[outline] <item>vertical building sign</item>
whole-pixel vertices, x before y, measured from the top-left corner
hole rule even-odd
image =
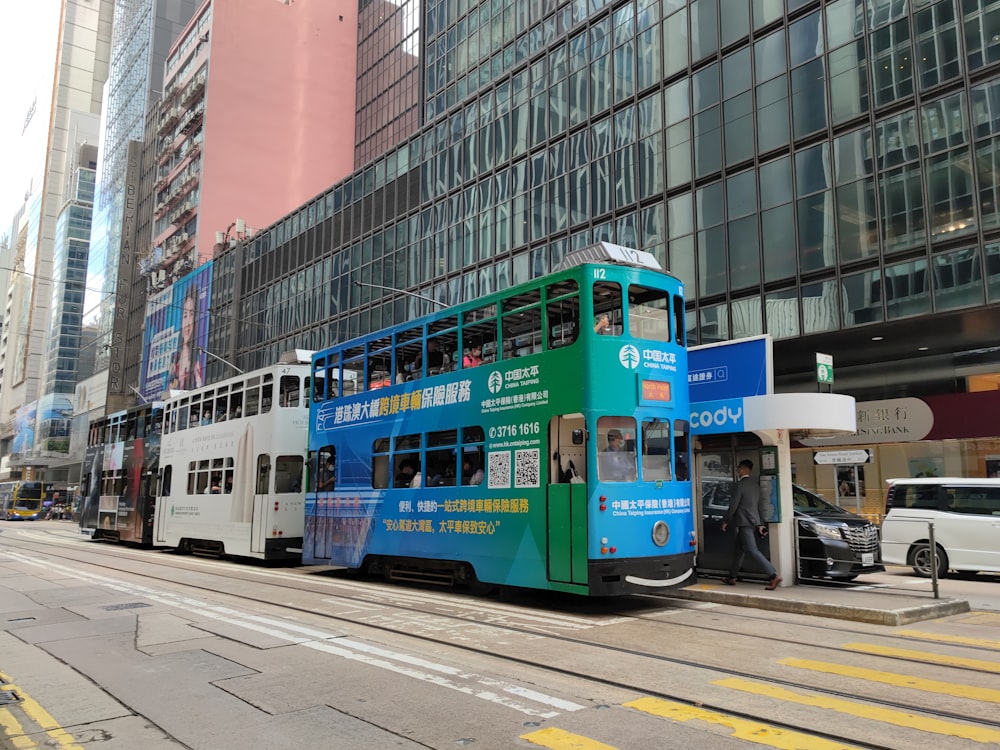
[[[123,394],[126,389],[124,377],[125,344],[131,295],[137,293],[136,265],[138,196],[141,170],[141,142],[130,141],[128,146],[125,178],[121,236],[113,322],[109,355],[108,394]]]

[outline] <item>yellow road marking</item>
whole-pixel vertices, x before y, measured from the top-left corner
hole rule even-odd
[[[866,705],[843,699],[797,693],[786,689],[768,684],[762,684],[738,678],[727,678],[714,682],[714,684],[754,694],[809,706],[827,709],[862,718],[913,729],[924,732],[957,737],[983,743],[1000,743],[1000,731],[950,722],[906,712]]]
[[[862,643],[851,643],[843,645],[844,649],[876,655],[898,657],[918,660],[923,662],[939,664],[950,666],[968,667],[980,670],[1000,673],[1000,663],[967,658],[941,655]]]
[[[59,725],[55,720],[40,704],[11,682],[6,675],[0,672],[0,690],[15,691],[21,699],[19,704],[22,711],[55,741],[58,746],[67,750],[83,750],[82,746],[76,744],[74,738]]]
[[[1000,650],[1000,641],[989,640],[985,639],[977,639],[959,636],[927,633],[919,631],[909,630],[896,631],[896,635],[900,635],[909,638],[924,639],[942,642],[974,646],[987,649],[996,650]]]
[[[537,745],[555,750],[618,750],[612,746],[578,735],[573,734],[557,728],[546,728],[521,736],[521,738]]]
[[[0,708],[0,725],[3,729],[5,734],[10,738],[16,750],[33,750],[38,747],[30,738],[26,736],[23,727],[8,709],[4,708]]]
[[[627,707],[634,708],[640,711],[679,722],[698,720],[727,727],[733,731],[732,737],[785,750],[800,750],[805,747],[814,750],[858,750],[853,746],[839,743],[809,734],[781,729],[764,723],[744,719],[713,711],[671,701],[647,697],[623,704]]]
[[[921,678],[871,669],[847,666],[817,661],[787,658],[779,660],[780,664],[802,669],[856,678],[900,687],[904,687],[934,693],[943,694],[985,702],[1000,703],[1000,690],[982,688]]]

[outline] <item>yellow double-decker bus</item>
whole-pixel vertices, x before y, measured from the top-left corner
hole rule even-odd
[[[43,517],[44,511],[43,505],[44,487],[42,482],[32,481],[0,482],[0,519],[9,520],[36,520]]]

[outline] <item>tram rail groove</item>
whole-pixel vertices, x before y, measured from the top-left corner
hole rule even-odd
[[[889,750],[894,747],[867,742],[849,736],[823,732],[791,723],[771,720],[723,706],[695,700],[618,680],[495,652],[483,647],[459,643],[425,634],[415,634],[389,625],[364,622],[311,608],[239,593],[220,587],[181,582],[172,577],[125,570],[118,566],[101,562],[84,562],[75,557],[52,552],[53,545],[23,537],[17,542],[42,546],[48,555],[67,561],[174,585],[334,621],[490,658],[504,663],[532,668],[614,689],[624,690],[714,711],[739,718],[760,722],[791,731],[806,731],[815,736],[869,750]],[[480,622],[481,626],[515,634],[520,634],[633,657],[767,683],[870,705],[992,728],[1000,728],[1000,719],[992,720],[896,701],[860,697],[855,693],[816,686],[797,681],[762,677],[754,672],[730,668],[562,635],[547,633],[534,629],[493,622]],[[286,590],[291,581],[250,580],[243,572],[251,574],[260,572],[259,568],[247,566],[239,568],[241,575],[234,575],[235,566],[228,566],[217,571],[182,569],[192,573],[209,573],[220,578]],[[160,551],[125,548],[130,551],[150,553],[139,560],[130,555],[120,555],[114,546],[102,547],[101,554],[111,550],[117,560],[130,560],[175,570],[179,567],[154,562],[159,556],[162,560],[181,561],[191,558],[177,555],[162,555]],[[329,596],[330,592],[311,586],[295,586],[302,593]],[[604,612],[609,616],[627,617],[659,623],[663,621],[622,612]],[[468,618],[437,612],[427,612],[437,617],[468,624]],[[339,599],[371,604],[371,598],[338,594]],[[407,612],[421,612],[416,608],[393,604],[379,603],[384,607]],[[813,648],[856,655],[855,651],[831,646],[818,645]],[[901,657],[879,656],[885,658],[927,665],[918,660]],[[993,675],[985,670],[956,666],[977,673]],[[669,625],[690,628],[697,626],[670,621]],[[799,641],[778,639],[780,643],[799,644]],[[374,586],[397,586],[375,581]],[[420,592],[440,591],[421,587]],[[732,630],[709,629],[730,634]],[[912,645],[912,639],[899,639]],[[303,577],[302,582],[317,580]]]

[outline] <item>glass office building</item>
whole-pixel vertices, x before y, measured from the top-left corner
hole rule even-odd
[[[522,0],[435,0],[420,4],[421,125],[415,134],[359,167],[354,174],[241,246],[220,255],[215,267],[213,342],[245,368],[263,366],[292,345],[312,350],[421,313],[422,302],[395,290],[413,291],[451,304],[548,272],[569,250],[602,240],[649,251],[687,284],[689,340],[695,345],[769,332],[773,337],[779,389],[815,388],[815,351],[835,354],[839,387],[861,400],[966,390],[965,367],[986,375],[1000,371],[995,332],[1000,329],[1000,0]],[[399,49],[374,45],[391,62]],[[897,362],[898,376],[886,372],[886,362]]]

